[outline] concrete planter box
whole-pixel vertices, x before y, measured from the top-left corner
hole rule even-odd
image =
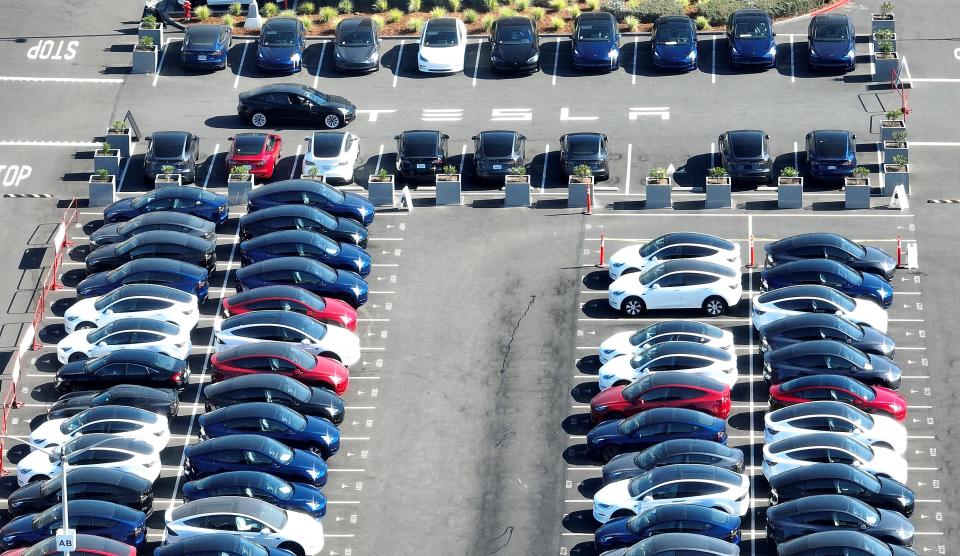
[[[462,205],[461,182],[461,178],[460,174],[438,174],[435,179],[436,195],[436,205]]]
[[[588,199],[592,194],[592,189],[594,182],[594,177],[581,178],[576,176],[568,176],[568,207],[573,208],[578,208],[587,207]]]
[[[895,32],[895,14],[883,15],[885,14],[872,14],[871,27],[871,33],[874,33],[879,30],[884,29],[888,29]]]
[[[905,122],[901,119],[895,120],[885,120],[880,121],[881,141],[892,141],[894,140],[893,136],[895,133],[902,132],[906,130]]]
[[[299,179],[311,180],[319,182],[325,182],[325,175],[323,174],[312,175],[308,174],[301,174]]]
[[[846,209],[865,209],[870,208],[870,198],[872,189],[868,178],[853,177],[855,178],[844,178],[844,186],[845,198],[844,203]]]
[[[373,175],[368,177],[368,199],[376,206],[384,206],[395,207],[395,179],[394,175],[388,175],[384,177]]]
[[[145,28],[142,22],[138,28],[138,39],[145,37],[149,37],[153,40],[153,44],[162,47],[163,43],[163,36],[164,30],[163,25],[161,22],[156,29]]]
[[[116,189],[116,175],[109,175],[107,181],[101,181],[97,175],[91,175],[88,181],[88,195],[90,207],[100,207],[109,205],[115,201]]]
[[[154,184],[155,188],[171,185],[183,186],[181,174],[173,174],[158,174],[154,180]]]
[[[778,177],[777,189],[778,193],[778,208],[802,208],[803,204],[803,177]]]
[[[531,204],[531,181],[529,175],[505,175],[504,194],[504,206],[509,207],[529,207]]]
[[[894,52],[882,58],[880,53],[874,54],[874,67],[873,82],[890,82],[892,71],[898,67],[899,63],[899,58],[898,53]]]
[[[650,209],[672,208],[672,178],[668,177],[664,178],[655,178],[649,176],[645,178],[646,192],[645,208]]]
[[[706,196],[705,208],[709,209],[714,208],[732,208],[732,181],[730,177],[707,177],[705,186]]]
[[[227,184],[228,201],[230,205],[246,205],[249,194],[254,190],[255,184],[254,175],[228,175]]]
[[[99,150],[94,153],[94,171],[95,173],[105,168],[110,175],[120,175],[120,151],[116,150],[112,150],[106,155]]]
[[[131,73],[136,74],[149,74],[156,73],[158,64],[158,48],[156,44],[151,47],[144,47],[136,46],[132,53],[132,58]]]
[[[884,141],[883,146],[883,164],[894,164],[894,158],[900,156],[909,158],[908,151],[909,151],[907,142],[888,141]]]
[[[909,170],[909,165],[900,166],[884,164],[884,195],[891,195],[897,185],[903,185],[906,193],[910,195]]]
[[[111,149],[118,150],[121,158],[128,158],[132,149],[132,137],[129,128],[122,131],[116,131],[108,130],[104,137],[104,142],[110,145]]]

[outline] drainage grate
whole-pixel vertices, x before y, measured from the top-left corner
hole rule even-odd
[[[52,198],[53,196],[52,194],[48,194],[18,193],[9,193],[3,195],[3,198]]]
[[[960,204],[960,199],[928,199],[926,203],[933,204]]]

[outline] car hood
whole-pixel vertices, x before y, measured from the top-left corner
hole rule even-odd
[[[343,243],[340,247],[340,256],[350,260],[356,264],[356,268],[355,272],[360,272],[369,269],[372,262],[372,259],[368,252],[359,246]]]
[[[64,319],[68,321],[76,320],[81,318],[85,315],[89,315],[95,312],[95,307],[96,299],[94,298],[85,299],[79,300],[68,308],[64,313]]]
[[[878,509],[880,516],[879,522],[871,529],[871,535],[881,537],[894,537],[906,542],[914,536],[915,526],[899,513],[893,511],[882,509]]]
[[[628,477],[633,477],[638,475],[646,470],[639,469],[634,460],[639,452],[629,452],[616,455],[602,467],[602,475],[604,483],[608,483]]]
[[[110,243],[116,243],[125,239],[119,232],[120,223],[115,223],[111,224],[106,224],[91,234],[89,238],[91,245],[102,245]]]
[[[640,277],[643,273],[628,273],[630,274],[623,275],[612,282],[609,287],[609,291],[629,291],[633,294],[639,294],[645,291],[647,288],[640,283]]]
[[[366,46],[336,46],[335,52],[342,61],[349,63],[359,63],[372,62],[371,58],[377,51],[376,45],[370,45]]]
[[[463,61],[464,49],[458,46],[446,47],[430,47],[421,45],[419,48],[419,56],[428,62],[443,65],[457,65]]]
[[[637,247],[633,246],[617,250],[609,258],[609,262],[610,266],[631,263],[638,266],[645,263],[645,259],[639,254]]]
[[[613,438],[618,438],[622,436],[619,430],[619,424],[623,421],[622,420],[609,420],[598,424],[587,433],[587,444],[591,446],[602,440]]]
[[[327,469],[327,465],[319,455],[303,450],[295,450],[293,459],[288,465],[292,468],[304,470],[309,475],[319,484],[326,482]]]
[[[16,507],[18,501],[33,500],[41,497],[41,490],[43,483],[42,481],[35,481],[37,482],[30,483],[18,489],[9,495],[8,500],[8,507]]]
[[[882,495],[899,499],[905,509],[912,509],[915,503],[915,493],[909,488],[891,479],[884,477],[878,477],[880,484],[880,488],[879,493]]]
[[[761,57],[766,56],[771,48],[775,46],[775,41],[771,38],[759,38],[742,39],[734,38],[733,42],[733,46],[741,56],[754,57]]]
[[[609,374],[622,375],[632,373],[639,373],[641,369],[634,369],[631,363],[633,357],[629,355],[622,356],[616,357],[602,365],[598,371],[598,375],[611,375]]]
[[[324,494],[315,487],[300,483],[291,483],[293,490],[291,499],[298,501],[306,505],[313,511],[315,511],[320,508],[326,506],[327,500]]]
[[[75,349],[82,346],[86,346],[90,345],[87,341],[86,337],[92,330],[80,330],[72,333],[60,340],[57,346],[58,351],[63,351]]]
[[[529,44],[500,44],[494,46],[492,54],[509,63],[525,63],[531,57],[537,55],[537,49],[533,46]]]
[[[345,234],[352,236],[358,245],[368,238],[368,232],[364,226],[358,222],[351,219],[339,218],[336,227],[336,231]]]
[[[355,273],[343,270],[336,270],[337,275],[336,284],[342,288],[351,290],[355,294],[357,298],[368,291],[368,285],[362,277]]]
[[[286,62],[294,60],[299,60],[300,55],[298,46],[279,46],[269,47],[261,45],[258,45],[258,56],[263,59],[279,62]]]
[[[91,292],[104,287],[108,284],[107,276],[107,272],[98,272],[90,275],[81,281],[77,286],[77,293],[82,296],[88,296]]]
[[[695,50],[696,45],[692,43],[690,44],[680,44],[674,45],[656,44],[654,48],[655,53],[661,57],[671,60],[681,60],[687,57]]]
[[[373,221],[374,209],[374,205],[366,199],[356,194],[347,192],[341,205],[349,208],[355,214],[360,217],[360,221],[367,226]]]
[[[864,262],[872,263],[888,271],[894,270],[896,263],[895,259],[890,255],[881,249],[871,246],[865,246],[865,254],[863,258]]]
[[[328,102],[340,104],[346,107],[354,107],[354,104],[346,98],[342,96],[334,95],[330,94],[326,96],[328,97]]]
[[[874,274],[867,272],[863,272],[863,286],[872,290],[884,293],[884,297],[893,294],[893,286],[884,279]]]
[[[119,244],[109,244],[96,249],[87,255],[84,262],[89,265],[105,261],[115,260],[118,258],[117,249]]]
[[[892,378],[899,378],[901,375],[901,369],[888,358],[872,354],[867,354],[873,367],[872,373],[880,376],[884,376]]]
[[[857,298],[854,300],[856,304],[853,314],[856,318],[881,332],[886,333],[888,324],[888,317],[884,309],[873,300]]]
[[[624,507],[633,506],[633,500],[628,491],[629,484],[629,480],[621,480],[609,484],[601,488],[594,496],[594,505],[602,505]]]
[[[17,534],[20,535],[33,532],[32,521],[36,514],[28,514],[13,519],[0,529],[0,537]]]
[[[845,56],[854,46],[846,41],[820,41],[812,40],[810,46],[817,56],[830,59],[839,59]]]
[[[39,451],[32,451],[19,461],[17,465],[18,474],[23,474],[32,473],[37,475],[42,474],[52,478],[54,472],[60,467],[50,461],[49,456]]]
[[[632,345],[630,342],[630,337],[636,332],[632,331],[623,331],[615,334],[609,337],[601,343],[598,350],[602,357],[605,353],[607,356],[623,351],[632,351]]]
[[[105,220],[109,222],[112,216],[128,212],[133,210],[133,205],[134,197],[119,200],[106,207],[103,212]]]
[[[60,430],[60,426],[64,421],[64,419],[52,419],[46,421],[36,428],[30,435],[30,443],[36,445],[43,446],[49,443],[59,444],[65,436]]]
[[[628,530],[627,525],[631,518],[628,516],[626,517],[619,517],[608,521],[600,526],[595,533],[595,538],[598,539],[610,537],[614,537],[616,541],[629,541],[634,535]]]
[[[575,56],[585,59],[592,60],[599,60],[604,61],[609,59],[608,55],[611,50],[618,50],[618,46],[616,42],[612,41],[579,41],[574,43],[574,47]]]
[[[93,399],[100,393],[96,391],[89,391],[80,393],[59,400],[53,403],[48,410],[48,415],[55,415],[59,412],[74,414],[84,409],[88,409]]]
[[[864,336],[860,343],[870,345],[879,346],[886,355],[895,351],[895,343],[893,339],[886,335],[869,326],[863,326]]]
[[[624,387],[620,386],[615,386],[602,391],[597,394],[591,399],[590,404],[592,409],[601,406],[608,406],[612,404],[622,403],[625,401],[622,392]]]

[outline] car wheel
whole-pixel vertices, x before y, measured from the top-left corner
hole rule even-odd
[[[332,352],[327,351],[320,354],[318,355],[321,357],[332,359],[338,362],[342,362],[341,358],[336,354]]]
[[[614,519],[628,517],[632,517],[636,515],[634,512],[627,510],[623,509],[619,509],[611,515],[611,519]]]
[[[891,450],[893,449],[892,445],[886,442],[878,442],[871,445],[874,447],[878,447],[887,449]]]
[[[611,412],[603,416],[603,420],[606,421],[615,420],[619,420],[624,418],[624,414],[617,412]]]
[[[719,316],[725,313],[727,309],[727,304],[725,300],[718,296],[711,296],[704,301],[702,308],[705,313],[710,316]]]
[[[626,386],[630,384],[630,381],[624,380],[619,380],[612,385],[615,387],[622,386]]]
[[[73,362],[80,361],[88,359],[87,355],[83,353],[74,353],[69,357],[68,361],[72,363]]]
[[[639,272],[639,269],[635,267],[631,267],[627,269],[626,269],[622,272],[620,276],[622,276]]]
[[[624,300],[621,306],[621,312],[629,316],[638,316],[646,311],[645,303],[639,297],[630,297]]]
[[[75,326],[74,330],[83,330],[97,328],[94,324],[90,322],[84,321]]]
[[[602,448],[601,452],[601,456],[604,462],[608,462],[620,453],[620,449],[616,446],[612,445],[607,445]]]
[[[260,128],[265,127],[267,123],[267,119],[266,115],[260,112],[257,112],[252,115],[250,119],[251,124],[255,127]]]
[[[49,477],[45,475],[39,474],[39,475],[32,476],[28,483],[33,483],[38,482],[45,481],[49,480]]]
[[[325,127],[329,129],[338,129],[341,125],[341,119],[338,115],[334,114],[329,114],[324,117],[323,123]]]
[[[294,543],[283,543],[278,546],[278,548],[286,550],[292,553],[296,556],[305,556],[305,552],[302,547]]]

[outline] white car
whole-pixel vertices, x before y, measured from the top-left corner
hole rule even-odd
[[[308,514],[280,508],[263,500],[238,496],[218,496],[191,501],[174,508],[168,508],[164,514],[168,543],[181,539],[216,533],[232,533],[256,542],[264,547],[286,549],[298,556],[312,556],[320,553],[324,546],[323,528],[321,522]]]
[[[828,462],[849,464],[876,475],[888,477],[906,485],[908,465],[905,459],[890,449],[867,445],[851,437],[831,432],[819,432],[795,436],[764,445],[763,454],[762,472],[767,479],[789,470],[817,463]]]
[[[134,438],[150,444],[155,450],[159,451],[166,447],[170,437],[170,432],[167,418],[142,409],[125,406],[102,406],[85,410],[69,418],[47,420],[30,434],[30,448],[52,448],[84,435],[101,433]]]
[[[303,314],[293,312],[276,310],[246,312],[214,323],[217,352],[236,346],[265,341],[276,341],[294,343],[311,354],[337,359],[348,367],[360,360],[360,350],[359,339],[353,332],[341,327],[329,326]]]
[[[658,344],[630,357],[618,357],[601,366],[598,373],[600,390],[605,390],[615,386],[629,384],[651,373],[670,371],[686,372],[703,376],[715,380],[732,388],[738,379],[737,360],[735,353],[693,342],[676,341]]]
[[[199,320],[198,301],[196,296],[168,286],[149,284],[130,284],[122,286],[103,296],[79,300],[67,309],[64,315],[64,326],[68,335],[76,330],[100,327],[122,318],[145,318],[170,322],[188,330],[195,328]]]
[[[692,260],[677,260],[661,263],[642,273],[632,273],[621,276],[609,286],[608,299],[610,306],[628,316],[639,316],[647,310],[701,308],[708,316],[719,316],[725,313],[728,307],[736,305],[742,297],[741,271],[714,263]]]
[[[890,416],[880,415],[871,415],[843,402],[829,401],[814,401],[793,405],[765,414],[764,442],[768,443],[800,435],[822,432],[832,432],[851,437],[863,443],[871,446],[891,449],[899,455],[903,455],[907,447],[907,429]]]
[[[114,351],[128,349],[138,349],[162,353],[178,359],[186,359],[191,349],[190,330],[165,321],[140,318],[127,318],[114,321],[94,330],[77,330],[60,341],[57,346],[57,358],[63,364],[84,359],[100,357]]]
[[[869,299],[853,298],[827,286],[817,285],[795,285],[766,292],[752,299],[752,319],[754,327],[761,333],[766,325],[786,317],[807,313],[825,313],[838,315],[852,322],[869,326],[885,334],[888,327],[888,315],[878,303]]]
[[[62,447],[71,469],[82,466],[120,469],[153,482],[159,477],[161,465],[160,451],[142,440],[109,434],[97,433],[82,436],[67,443]],[[34,450],[17,463],[17,479],[20,486],[33,482],[60,476],[62,467],[60,461],[39,450]]]
[[[711,262],[737,269],[741,268],[740,248],[738,244],[707,234],[692,232],[672,232],[660,236],[645,244],[625,247],[615,252],[609,259],[609,276],[613,281],[625,273],[642,272],[651,267],[664,261],[681,259]]]
[[[599,358],[602,365],[618,357],[634,355],[650,347],[665,342],[678,341],[693,342],[728,351],[733,353],[735,348],[732,332],[707,324],[694,321],[670,320],[656,323],[639,330],[616,333],[602,342],[599,347]]]
[[[420,34],[418,54],[418,70],[425,73],[455,73],[463,71],[466,48],[468,37],[465,25],[460,19],[452,17],[438,17],[427,21]]]
[[[319,131],[304,139],[309,143],[302,163],[302,174],[308,175],[315,170],[319,175],[323,175],[326,182],[333,184],[345,184],[354,182],[355,165],[360,156],[360,139],[352,133],[337,131]]]
[[[593,518],[602,524],[616,517],[637,515],[646,510],[668,504],[690,504],[713,507],[734,515],[744,516],[750,507],[749,493],[750,487],[749,477],[717,466],[696,464],[672,464],[653,469],[631,479],[625,479],[605,485],[593,497]]]

